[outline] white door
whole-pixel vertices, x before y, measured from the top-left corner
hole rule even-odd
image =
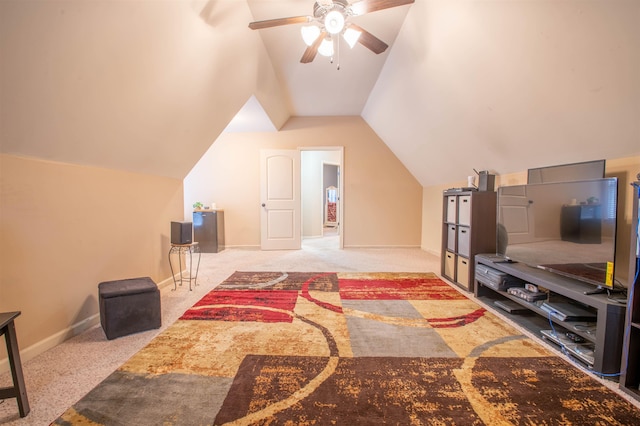
[[[513,244],[532,242],[535,240],[535,231],[534,208],[533,204],[527,194],[527,187],[524,185],[519,185],[501,188],[500,200],[500,209],[498,213],[501,217],[501,221],[510,231],[508,238],[508,243]]]
[[[301,249],[300,212],[300,155],[298,150],[261,150],[261,249],[266,250]]]

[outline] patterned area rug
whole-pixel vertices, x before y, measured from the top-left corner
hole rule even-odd
[[[331,424],[468,425],[533,424],[537,425],[640,424],[640,412],[623,398],[521,334],[430,273],[294,273],[236,272],[189,309],[184,315],[61,416],[53,424],[140,425],[327,425]]]

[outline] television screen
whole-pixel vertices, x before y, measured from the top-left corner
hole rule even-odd
[[[572,181],[605,178],[605,160],[596,160],[587,162],[558,165],[528,169],[527,182],[528,184]]]
[[[498,187],[497,253],[510,259],[583,281],[600,287],[614,288],[614,272],[617,196],[617,177],[588,180]]]

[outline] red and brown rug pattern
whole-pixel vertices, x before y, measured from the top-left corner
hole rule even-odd
[[[616,393],[520,333],[430,273],[320,273],[236,272],[189,309],[174,323],[59,418],[54,424],[135,425],[330,425],[334,424],[453,425],[579,425],[592,424],[613,425],[640,424],[640,411]]]

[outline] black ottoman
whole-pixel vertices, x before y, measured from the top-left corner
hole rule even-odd
[[[109,340],[134,333],[161,327],[161,309],[159,288],[149,276],[131,279],[103,282],[98,284],[99,292],[99,303],[101,324],[106,336]]]

